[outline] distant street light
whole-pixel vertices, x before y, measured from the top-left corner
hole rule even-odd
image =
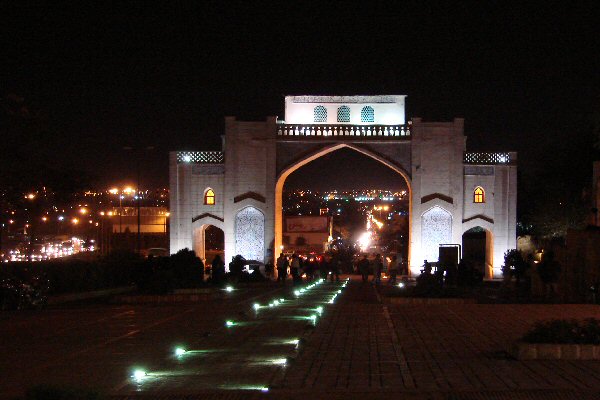
[[[140,164],[143,151],[149,151],[154,149],[154,146],[136,147],[132,147],[128,146],[123,148],[123,150],[130,151],[137,151],[136,167],[137,173],[137,187],[136,191],[137,195],[136,197],[137,203],[137,232],[136,243],[137,253],[141,255],[141,211],[140,213],[141,205],[141,194],[140,190],[141,174]]]

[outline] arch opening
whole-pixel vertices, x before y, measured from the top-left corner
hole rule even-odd
[[[217,254],[224,260],[224,232],[221,228],[211,224],[206,223],[201,225],[196,226],[193,231],[193,249],[198,257],[202,259],[205,264],[210,264]]]
[[[493,279],[493,235],[491,231],[480,226],[476,226],[464,232],[462,236],[462,260],[469,266],[482,273],[482,275],[488,279]]]
[[[284,212],[290,219],[291,209],[283,210],[283,197],[285,183],[291,174],[310,163],[327,155],[342,149],[349,150],[353,153],[357,153],[372,162],[373,160],[393,171],[395,176],[400,176],[404,191],[403,201],[405,212],[394,210],[391,199],[389,205],[383,205],[386,200],[378,199],[374,201],[359,200],[354,197],[353,202],[367,212],[367,207],[373,219],[381,222],[402,225],[403,232],[402,237],[387,246],[392,251],[397,252],[403,256],[404,261],[410,260],[410,246],[411,208],[411,184],[407,173],[402,167],[369,150],[347,143],[340,143],[319,150],[298,160],[283,170],[278,177],[275,190],[275,235],[274,248],[276,255],[283,250],[294,249],[317,252],[318,246],[314,239],[309,239],[310,233],[300,231],[312,229],[320,232],[323,237],[324,229],[329,239],[337,239],[337,234],[341,233],[340,228],[336,223],[336,218],[342,218],[343,210],[332,209],[330,205],[317,210],[315,215],[319,216],[327,207],[326,215],[333,218],[333,222],[315,222],[319,227],[313,226],[308,229],[301,227],[304,222],[294,225],[300,230],[290,234],[290,224],[289,219],[284,217]],[[367,219],[365,218],[361,224],[361,230],[365,232]],[[346,238],[350,240],[354,239],[349,232],[345,232]],[[321,253],[325,250],[325,246],[321,245]],[[363,175],[359,175],[356,179],[361,179]],[[405,222],[397,222],[403,218]],[[374,248],[374,252],[382,251]],[[379,234],[376,241],[380,242]],[[284,230],[287,234],[284,239]]]

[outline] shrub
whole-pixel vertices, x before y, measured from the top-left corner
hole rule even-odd
[[[158,257],[148,259],[137,267],[135,273],[135,284],[141,292],[157,294],[165,294],[170,293],[177,288],[192,288],[201,286],[204,282],[203,276],[204,268],[202,261],[196,256],[194,251],[187,249],[182,249],[177,253],[169,257]]]
[[[45,385],[38,385],[27,390],[25,399],[28,400],[99,400],[105,398],[98,391],[87,389],[68,387]]]
[[[556,320],[544,321],[536,323],[532,329],[523,336],[523,341],[530,343],[545,343],[568,344],[587,344],[600,345],[600,320],[591,318],[583,321],[573,320]]]
[[[179,251],[170,257],[170,267],[173,272],[174,283],[177,288],[184,288],[197,287],[203,284],[204,266],[202,260],[196,256],[195,252],[186,248]]]
[[[416,285],[414,288],[413,294],[418,297],[439,297],[442,293],[442,284],[437,276],[427,273],[423,273],[416,278]]]
[[[522,255],[521,252],[516,249],[510,249],[505,252],[504,257],[504,264],[502,267],[502,271],[503,275],[510,277],[515,277],[518,282],[525,276],[526,272],[529,267],[529,265]]]
[[[113,287],[130,285],[133,281],[135,270],[142,261],[136,254],[125,254],[108,256],[92,261],[73,259],[52,260],[30,263],[21,262],[7,263],[0,271],[0,280],[4,278],[13,278],[29,284],[36,275],[46,278],[49,282],[49,289],[48,294],[60,294],[96,290]]]

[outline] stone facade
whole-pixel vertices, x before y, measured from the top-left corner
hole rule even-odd
[[[405,124],[404,104],[405,96],[286,96],[286,122],[270,117],[262,122],[243,122],[231,117],[225,118],[225,133],[222,153],[214,152],[171,152],[170,157],[171,212],[171,253],[187,247],[193,248],[200,256],[204,255],[204,230],[209,224],[223,229],[225,236],[225,256],[227,261],[239,253],[251,258],[262,254],[265,260],[273,256],[283,243],[282,189],[288,175],[302,166],[330,152],[347,147],[381,162],[405,177],[410,193],[409,212],[410,238],[409,255],[411,274],[417,274],[425,258],[435,256],[435,247],[440,244],[461,244],[463,233],[474,227],[482,227],[487,233],[486,274],[488,278],[500,277],[504,251],[516,247],[516,153],[467,153],[462,119],[446,122],[424,122],[418,117]],[[205,193],[209,188],[215,192],[215,205],[204,204]],[[247,223],[250,215],[259,227],[262,221],[262,241],[258,232]],[[479,202],[475,202],[475,191],[482,194]],[[263,251],[256,251],[256,244],[262,242]]]

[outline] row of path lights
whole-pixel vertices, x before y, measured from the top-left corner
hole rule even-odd
[[[292,303],[292,300],[281,298],[274,299],[266,305],[262,305],[259,303],[253,303],[252,308],[256,314],[262,309],[273,309],[283,305],[299,305],[297,302],[302,296],[312,293],[311,290],[321,286],[326,280],[321,279],[316,282],[306,286],[293,292],[296,302]],[[131,378],[138,386],[138,390],[143,382],[150,378],[161,375],[157,373],[152,373],[140,368],[135,368],[132,373]],[[203,353],[203,350],[188,350],[181,346],[174,348],[174,357],[181,361],[185,356],[196,353]],[[303,318],[310,321],[313,326],[316,325],[318,318],[322,316],[324,308],[321,304],[315,308],[311,309],[315,313]],[[349,278],[347,278],[341,285],[337,285],[331,297],[327,303],[333,304],[336,298],[348,284]],[[285,367],[288,362],[288,358],[275,358],[266,361],[270,364]],[[245,323],[232,320],[225,320],[225,326],[228,330]],[[302,339],[292,339],[282,342],[285,344],[292,345],[298,350]],[[265,385],[261,387],[248,387],[246,388],[266,392],[269,390]],[[223,289],[227,292],[233,292],[235,289],[231,286],[227,286]]]

